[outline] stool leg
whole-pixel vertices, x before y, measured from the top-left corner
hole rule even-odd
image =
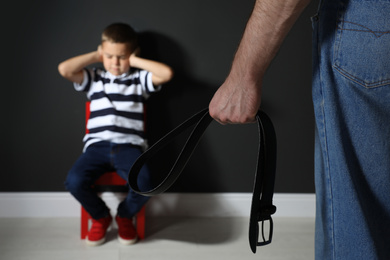
[[[89,227],[89,215],[87,211],[81,206],[81,239],[85,239],[87,235]]]
[[[136,228],[138,236],[139,239],[141,240],[145,238],[145,206],[137,213],[136,218]]]

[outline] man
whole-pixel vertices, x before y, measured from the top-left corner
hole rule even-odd
[[[315,144],[315,180],[317,201],[316,224],[316,260],[333,259],[390,259],[390,167],[390,1],[376,0],[369,1],[357,0],[321,0],[318,14],[313,17],[314,38],[313,45],[313,99],[316,123]],[[213,97],[209,106],[211,116],[221,124],[252,123],[261,103],[262,79],[269,65],[287,34],[310,0],[257,0],[234,58],[230,73]]]

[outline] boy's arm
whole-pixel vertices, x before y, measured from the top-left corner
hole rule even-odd
[[[148,71],[152,73],[152,80],[153,84],[157,86],[165,83],[171,80],[173,76],[173,71],[171,67],[163,63],[147,59],[146,59],[136,56],[136,52],[134,52],[130,57],[130,66]]]
[[[74,82],[80,84],[83,82],[83,69],[87,66],[94,63],[100,62],[102,61],[101,56],[99,51],[94,51],[89,53],[88,53],[74,57],[64,61],[59,64],[58,69],[59,73],[65,78],[72,82]]]

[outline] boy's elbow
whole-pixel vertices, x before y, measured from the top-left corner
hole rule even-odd
[[[174,71],[170,67],[166,66],[163,70],[160,70],[160,72],[158,76],[153,75],[153,82],[155,85],[159,85],[164,84],[168,82],[172,79],[174,75]]]
[[[67,77],[69,73],[67,69],[65,64],[63,62],[59,64],[58,67],[58,71],[60,75],[66,78]]]
[[[166,78],[165,76],[166,82],[170,81],[173,77],[174,76],[174,72],[172,68],[171,67],[167,67],[165,74],[166,74]]]
[[[74,72],[70,66],[65,62],[63,62],[58,65],[58,71],[61,76],[73,82],[79,82],[81,79],[80,78],[82,74],[83,73],[78,72]]]

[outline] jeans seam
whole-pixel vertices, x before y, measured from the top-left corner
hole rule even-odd
[[[376,38],[379,38],[387,34],[390,34],[390,31],[374,31],[367,27],[358,23],[346,21],[345,20],[341,20],[340,22],[347,23],[355,25],[364,28],[360,30],[356,29],[352,29],[338,28],[341,30],[347,31],[351,31],[364,32],[373,34]]]
[[[332,256],[335,260],[335,244],[334,239],[335,241],[334,230],[334,217],[333,196],[330,173],[329,160],[328,147],[326,122],[325,107],[325,97],[324,82],[322,75],[320,63],[324,62],[321,58],[321,48],[318,44],[318,52],[317,57],[318,61],[317,61],[319,73],[319,85],[321,93],[320,105],[321,117],[319,123],[323,125],[319,130],[318,134],[320,141],[324,146],[322,153],[324,160],[324,171],[326,183],[325,187],[326,189],[326,195],[325,199],[330,200],[329,205],[330,210],[330,214],[325,217],[331,217],[330,226],[330,231],[329,229],[331,240],[330,242],[332,250]],[[317,31],[319,31],[319,26],[317,26]],[[322,21],[316,21],[319,23]],[[320,17],[317,18],[320,19]],[[337,37],[337,35],[334,36]]]
[[[326,199],[330,201],[329,204],[330,212],[329,216],[331,219],[330,224],[331,222],[330,231],[329,229],[330,235],[332,240],[330,241],[333,253],[333,258],[336,259],[335,253],[335,249],[334,222],[334,215],[333,196],[332,181],[331,181],[329,157],[328,150],[329,150],[326,132],[327,132],[326,127],[325,104],[325,99],[322,95],[321,103],[320,107],[321,107],[322,120],[321,121],[322,127],[322,131],[319,132],[320,141],[322,138],[322,142],[324,145],[323,153],[324,159],[324,171],[326,179],[327,185],[324,187],[327,187],[326,191],[327,195],[326,194]],[[321,88],[323,91],[323,85],[324,84],[320,83]]]
[[[367,89],[372,89],[381,87],[386,86],[389,84],[390,84],[390,80],[381,81],[373,82],[369,84],[368,84],[356,77],[350,74],[338,66],[336,65],[331,66],[339,73],[344,77],[350,80],[355,83],[360,85]]]

